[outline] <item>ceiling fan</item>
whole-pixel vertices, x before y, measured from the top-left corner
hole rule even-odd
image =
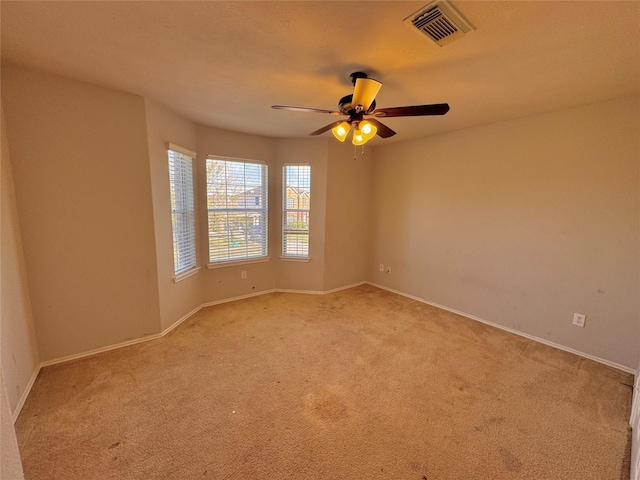
[[[367,114],[377,118],[417,116],[444,115],[449,111],[449,105],[445,103],[439,104],[404,106],[399,107],[377,108],[375,98],[383,83],[370,78],[363,72],[355,72],[350,75],[354,88],[354,93],[341,98],[338,104],[338,111],[312,108],[278,105],[273,105],[272,108],[302,112],[312,112],[348,116],[348,120],[339,120],[314,131],[309,135],[319,135],[330,130],[338,140],[344,141],[351,128],[354,129],[352,141],[353,145],[363,145],[377,134],[383,138],[389,138],[397,133],[379,121],[375,118],[364,118]]]

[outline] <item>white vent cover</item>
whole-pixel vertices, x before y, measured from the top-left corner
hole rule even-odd
[[[475,29],[450,2],[446,0],[442,0],[431,3],[410,15],[403,20],[412,29],[425,35],[440,46],[445,45],[460,38],[469,32]]]

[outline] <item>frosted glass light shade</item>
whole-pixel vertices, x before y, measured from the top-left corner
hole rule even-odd
[[[367,142],[366,141],[358,125],[354,130],[353,134],[352,143],[355,145],[363,145]]]
[[[350,128],[349,122],[343,121],[338,125],[332,128],[331,130],[333,134],[339,141],[344,142],[345,138],[349,132]]]

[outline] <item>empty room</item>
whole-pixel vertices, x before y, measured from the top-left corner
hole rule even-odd
[[[1,82],[0,251],[1,480],[159,479],[640,480],[640,196],[640,1],[18,1],[0,1]]]

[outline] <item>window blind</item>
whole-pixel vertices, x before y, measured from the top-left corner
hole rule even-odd
[[[283,211],[282,252],[283,256],[309,258],[309,226],[310,204],[310,182],[311,170],[310,165],[284,165],[283,170]]]
[[[196,266],[195,223],[195,216],[193,186],[193,161],[192,157],[174,150],[168,150],[171,205],[171,216],[173,237],[174,273],[178,275]]]
[[[210,157],[206,161],[207,175],[207,191],[209,258],[211,263],[266,257],[268,253],[268,195],[267,164],[241,160]]]

